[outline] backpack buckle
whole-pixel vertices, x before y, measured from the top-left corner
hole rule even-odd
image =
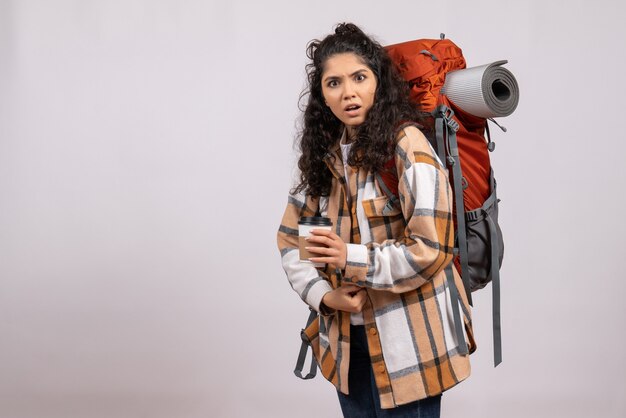
[[[449,118],[444,118],[449,129],[453,131],[453,132],[457,132],[459,130],[459,126],[460,127],[458,122],[451,117]]]
[[[439,112],[441,116],[450,130],[454,132],[458,131],[460,127],[458,122],[453,119],[454,111],[450,108],[442,104],[439,108]]]
[[[478,208],[478,209],[470,211],[465,212],[465,217],[466,221],[471,222],[475,221],[482,217],[484,210],[483,212],[482,208]]]
[[[394,209],[394,205],[392,201],[390,200],[388,200],[383,209],[382,212],[383,215],[387,215],[391,213]]]

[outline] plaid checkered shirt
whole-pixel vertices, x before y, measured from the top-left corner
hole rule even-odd
[[[292,287],[309,306],[318,311],[324,294],[346,282],[366,288],[368,298],[362,311],[373,370],[382,408],[391,408],[441,393],[468,377],[470,373],[469,355],[460,353],[454,328],[451,297],[444,269],[453,259],[454,235],[452,213],[452,193],[447,173],[427,140],[416,126],[408,126],[399,131],[395,152],[400,208],[391,207],[374,174],[361,168],[350,169],[346,178],[338,145],[327,155],[327,165],[333,175],[331,191],[328,197],[314,198],[300,194],[291,194],[277,236],[283,266]],[[314,353],[323,375],[343,393],[348,393],[348,374],[350,347],[350,314],[341,310],[328,315],[320,314],[315,335],[310,336]],[[298,240],[298,219],[303,216],[314,216],[317,210],[333,221],[333,229],[347,244],[347,262],[344,272],[328,267],[322,270],[299,261]],[[453,267],[454,280],[460,295],[459,305],[464,324],[465,337],[471,353],[475,350],[470,309],[459,275]],[[370,237],[369,242],[360,243],[361,235]],[[346,182],[352,195],[346,196]],[[367,219],[358,225],[355,219]]]

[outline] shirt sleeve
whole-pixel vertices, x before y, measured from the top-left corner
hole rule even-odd
[[[315,268],[312,264],[300,262],[298,242],[298,221],[301,216],[314,216],[316,206],[312,208],[314,202],[317,206],[317,201],[313,202],[301,194],[290,194],[277,236],[278,247],[281,255],[282,266],[293,289],[310,307],[319,312],[322,298],[332,288],[325,273]]]
[[[403,130],[396,147],[395,158],[399,181],[398,190],[403,216],[406,223],[403,236],[396,237],[380,242],[373,242],[366,244],[347,244],[347,262],[343,281],[348,281],[360,286],[400,293],[415,289],[431,280],[453,260],[454,230],[452,215],[452,193],[447,173],[424,135],[416,127],[408,127]]]

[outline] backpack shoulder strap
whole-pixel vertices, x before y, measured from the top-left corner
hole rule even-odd
[[[296,365],[294,370],[294,374],[298,377],[304,380],[313,379],[316,375],[317,367],[317,363],[315,358],[313,354],[313,350],[311,347],[311,362],[309,372],[306,376],[302,374],[304,367],[307,352],[310,346],[310,343],[305,333],[305,329],[309,327],[318,317],[317,312],[310,308],[310,314],[305,327],[301,332],[301,337],[302,341],[301,346]]]
[[[387,204],[383,210],[383,215],[389,212],[395,208],[401,208],[400,200],[398,197],[398,180],[397,175],[393,176],[390,173],[377,171],[376,176],[379,184],[382,190],[385,194],[389,200]],[[390,189],[395,186],[395,193]]]
[[[395,154],[384,165],[383,170],[376,171],[376,177],[381,188],[390,201],[391,209],[394,207],[401,208],[399,197],[398,186],[399,180],[396,167]],[[412,126],[419,128],[423,127],[414,121],[404,121],[399,124],[395,132],[399,132],[407,127]]]
[[[465,211],[463,203],[463,179],[461,163],[456,136],[456,133],[459,128],[459,124],[453,119],[454,111],[444,105],[440,105],[437,110],[436,129],[436,135],[439,149],[441,140],[443,137],[443,145],[447,152],[447,162],[450,167],[451,181],[454,192],[454,202],[456,214],[456,233],[457,245],[460,254],[461,270],[461,276],[465,289],[467,298],[470,305],[473,305],[469,276],[468,249],[465,216]],[[440,148],[437,152],[441,153]]]

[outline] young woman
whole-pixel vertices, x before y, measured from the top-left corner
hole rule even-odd
[[[336,385],[344,417],[439,417],[441,393],[465,379],[470,373],[469,356],[454,332],[451,298],[444,268],[452,262],[454,242],[450,187],[445,169],[416,124],[417,110],[408,102],[408,90],[383,48],[353,24],[339,24],[331,35],[308,45],[308,101],[304,114],[304,127],[299,139],[301,154],[299,160],[300,178],[290,195],[278,234],[282,263],[292,287],[309,306],[319,312],[319,336],[312,341],[318,363],[325,377]],[[309,261],[327,264],[322,270],[300,261],[298,247],[298,219],[317,213],[332,219],[332,230],[314,230],[309,242],[324,246],[306,248],[315,255]],[[469,308],[459,275],[451,268],[461,298],[460,305],[470,352],[474,349]],[[388,170],[397,173],[399,204],[391,204],[380,174]]]

